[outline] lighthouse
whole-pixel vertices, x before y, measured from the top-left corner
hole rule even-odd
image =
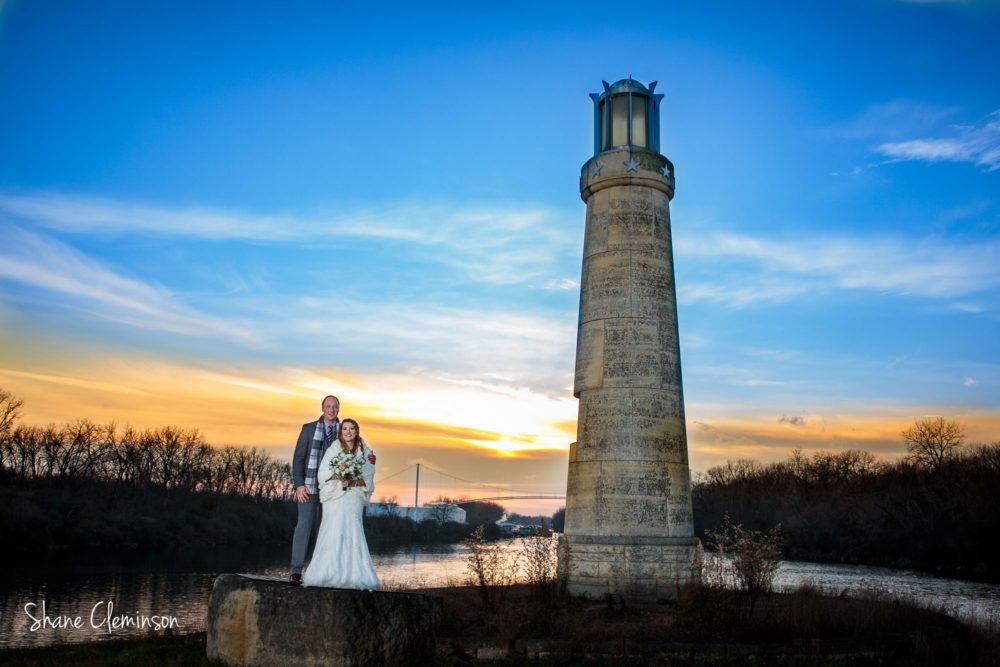
[[[598,597],[611,593],[628,601],[651,602],[676,597],[679,588],[700,578],[700,541],[694,537],[669,206],[675,190],[674,166],[660,151],[659,107],[663,96],[654,93],[656,82],[647,86],[630,78],[604,85],[604,92],[594,95],[594,156],[581,167],[580,191],[586,210],[574,395],[579,399],[577,440],[569,452],[565,529],[559,543],[559,574],[570,592]]]

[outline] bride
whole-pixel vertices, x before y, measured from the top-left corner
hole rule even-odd
[[[342,421],[339,439],[328,448],[318,468],[319,498],[322,503],[322,520],[312,558],[302,578],[303,586],[376,590],[380,587],[366,543],[362,520],[363,510],[374,489],[374,464],[369,461],[370,449],[361,437],[359,425],[354,419],[347,418]],[[354,454],[359,461],[363,461],[362,480],[343,481],[330,471],[331,461],[342,452]]]

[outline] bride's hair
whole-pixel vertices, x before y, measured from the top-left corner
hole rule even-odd
[[[356,434],[354,442],[350,453],[355,454],[359,448],[363,448],[364,440],[362,439],[360,427],[357,421],[352,418],[346,418],[341,421],[341,434],[343,431],[343,424],[350,423],[354,425]]]

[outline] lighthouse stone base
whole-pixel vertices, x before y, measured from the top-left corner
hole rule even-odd
[[[559,541],[559,577],[571,594],[597,598],[608,594],[621,596],[632,602],[649,604],[677,598],[681,588],[699,581],[701,572],[702,550],[700,540],[693,537],[657,537],[562,535]]]

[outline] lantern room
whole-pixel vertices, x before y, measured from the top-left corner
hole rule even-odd
[[[618,148],[635,148],[659,152],[659,105],[663,95],[653,93],[657,82],[651,83],[648,87],[629,77],[610,85],[604,80],[604,92],[590,94],[594,104],[595,134],[595,154]]]

